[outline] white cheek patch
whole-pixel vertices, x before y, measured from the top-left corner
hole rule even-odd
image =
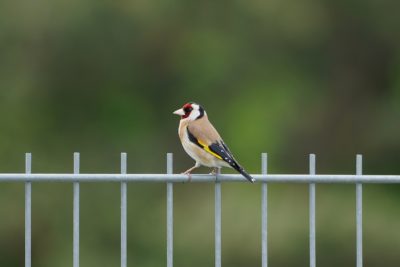
[[[191,120],[195,120],[200,114],[199,110],[197,109],[193,109],[188,118]]]

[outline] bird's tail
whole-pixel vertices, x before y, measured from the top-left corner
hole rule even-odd
[[[256,182],[254,181],[256,180],[241,167],[240,167],[236,170],[240,173],[248,180],[252,183]]]
[[[255,180],[251,175],[247,173],[241,165],[239,165],[237,161],[233,159],[230,163],[229,161],[230,166],[241,174],[248,180],[252,183],[256,182],[255,181]]]

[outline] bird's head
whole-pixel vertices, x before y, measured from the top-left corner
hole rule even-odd
[[[192,102],[188,102],[190,103],[187,103],[181,108],[173,112],[173,114],[175,114],[181,116],[181,119],[186,119],[190,121],[193,121],[202,118],[206,113],[204,109],[198,104]]]

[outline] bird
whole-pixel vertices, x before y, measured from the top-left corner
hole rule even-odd
[[[202,106],[193,102],[188,102],[181,108],[172,113],[181,117],[178,130],[178,134],[183,147],[185,151],[191,158],[195,160],[195,165],[182,173],[190,176],[193,170],[201,166],[211,167],[213,170],[211,174],[215,174],[217,170],[223,167],[229,167],[234,169],[245,177],[249,182],[254,183],[255,179],[249,174],[244,169],[233,156],[233,155],[216,130],[209,120],[206,112]]]

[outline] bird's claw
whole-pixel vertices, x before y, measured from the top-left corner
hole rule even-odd
[[[187,171],[186,171],[181,174],[188,175],[188,182],[191,182],[192,181],[192,177],[191,172]]]
[[[217,173],[216,168],[212,168],[214,169],[208,174],[212,175],[216,175]]]

